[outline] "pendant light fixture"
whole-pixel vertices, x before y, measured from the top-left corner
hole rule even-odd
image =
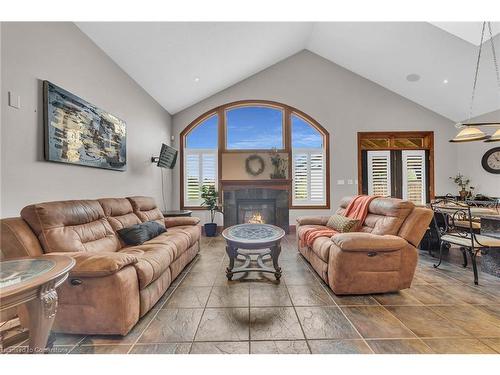
[[[461,131],[449,142],[454,142],[458,143],[465,142],[484,140],[488,142],[500,141],[500,128],[491,136],[490,136],[483,132],[479,127],[486,126],[500,127],[500,122],[491,122],[473,123],[470,121],[472,117],[477,82],[480,64],[481,55],[485,32],[487,26],[488,28],[492,51],[492,56],[495,69],[498,87],[500,91],[500,77],[494,44],[492,31],[490,22],[483,22],[481,36],[475,72],[468,118],[467,122],[463,124],[461,123],[456,124],[456,127]]]
[[[483,131],[476,127],[468,126],[467,126],[460,130],[459,132],[454,138],[449,141],[452,142],[457,142],[455,143],[482,140],[489,138],[490,137],[483,132]]]
[[[485,141],[486,142],[496,142],[500,141],[500,128],[498,129],[496,130],[494,134]],[[497,125],[500,127],[500,123]]]

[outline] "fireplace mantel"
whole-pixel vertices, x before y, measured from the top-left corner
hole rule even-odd
[[[242,186],[246,186],[254,188],[265,188],[269,189],[290,190],[291,186],[291,179],[266,179],[264,180],[221,180],[220,183],[222,190],[230,190],[241,189]]]

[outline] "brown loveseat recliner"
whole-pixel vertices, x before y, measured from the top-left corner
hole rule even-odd
[[[411,202],[393,198],[376,198],[370,203],[366,219],[359,232],[341,233],[330,238],[326,237],[321,237],[315,240],[312,247],[301,247],[300,242],[305,229],[313,227],[324,228],[330,216],[316,217],[302,217],[297,219],[297,233],[299,250],[319,275],[330,287],[337,294],[363,294],[393,292],[410,287],[418,260],[418,252],[417,247],[434,215],[430,209],[417,207]],[[337,213],[342,214],[353,197],[344,197]]]
[[[20,218],[9,218],[0,220],[1,250],[1,259],[5,260],[19,257],[61,253],[73,257],[76,263],[67,280],[58,290],[59,304],[53,330],[58,332],[88,334],[127,334],[140,318],[150,310],[184,268],[198,254],[201,229],[198,225],[199,219],[192,217],[164,218],[151,197],[130,197],[87,200],[63,201],[34,204],[22,209]],[[126,246],[115,231],[135,224],[152,220],[156,221],[167,228],[166,232],[138,246]]]

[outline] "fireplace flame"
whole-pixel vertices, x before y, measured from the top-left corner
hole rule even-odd
[[[263,224],[265,223],[263,218],[261,214],[262,213],[256,212],[258,213],[254,213],[250,219],[249,218],[248,223],[255,224]]]

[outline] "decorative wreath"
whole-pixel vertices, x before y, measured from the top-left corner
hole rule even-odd
[[[251,175],[255,176],[259,175],[264,171],[265,165],[263,158],[261,156],[254,154],[255,155],[251,155],[246,159],[245,164],[246,172]],[[258,164],[258,168],[256,168],[252,166],[253,162],[257,162]]]

